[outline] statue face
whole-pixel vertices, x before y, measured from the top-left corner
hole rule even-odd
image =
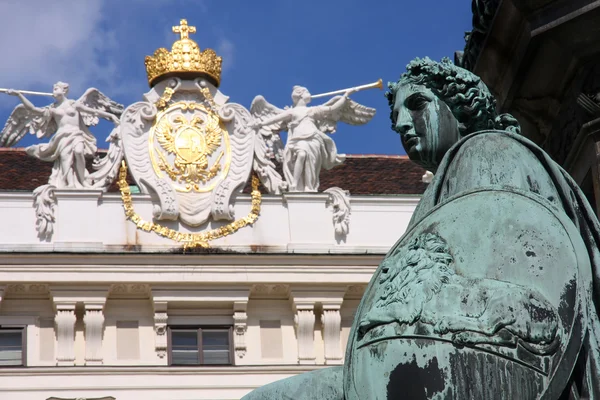
[[[60,98],[66,96],[67,92],[68,91],[61,85],[55,84],[53,87],[53,97],[56,98]]]
[[[392,117],[395,130],[400,134],[403,147],[410,159],[434,173],[441,160],[450,147],[460,139],[458,122],[446,104],[442,101],[430,90],[424,86],[402,81],[396,94]]]

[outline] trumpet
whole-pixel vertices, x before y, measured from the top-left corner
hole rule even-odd
[[[349,90],[353,90],[358,91],[374,88],[379,88],[381,91],[383,88],[383,83],[381,78],[376,82],[351,88],[342,89],[334,91],[319,94],[315,95],[311,95],[312,99],[331,96],[339,94],[343,94]]]
[[[16,90],[14,91],[19,92],[25,95],[33,95],[46,96],[53,97],[53,94],[51,93],[41,92],[22,90]],[[0,93],[5,93],[10,89],[1,88],[0,89]]]

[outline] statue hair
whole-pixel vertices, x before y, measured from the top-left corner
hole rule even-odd
[[[461,135],[464,136],[474,132],[490,129],[504,130],[520,134],[520,127],[518,121],[510,114],[498,114],[496,110],[496,100],[487,87],[479,77],[469,71],[455,65],[447,58],[443,58],[439,63],[426,57],[422,59],[416,58],[407,65],[407,72],[402,75],[399,81],[388,84],[389,91],[385,94],[392,109],[392,129],[396,129],[393,119],[393,110],[396,94],[401,84],[408,82],[425,86],[447,105],[458,122]]]
[[[65,94],[68,93],[69,89],[69,84],[61,81],[54,83],[54,86],[58,86],[62,88],[65,92]]]

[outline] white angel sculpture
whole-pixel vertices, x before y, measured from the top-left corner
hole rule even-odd
[[[250,111],[254,119],[250,126],[255,129],[260,128],[262,134],[266,137],[284,131],[288,132],[287,142],[283,152],[283,173],[290,192],[316,192],[319,187],[319,177],[321,168],[330,169],[344,161],[345,155],[338,154],[335,142],[326,134],[335,132],[338,120],[353,125],[361,125],[370,121],[375,113],[375,109],[361,105],[349,99],[349,95],[361,89],[360,87],[348,89],[343,95],[334,97],[322,105],[307,107],[312,98],[310,92],[304,87],[294,85],[292,95],[293,107],[281,109],[269,103],[261,96],[256,96],[252,103]]]
[[[123,106],[113,101],[94,88],[90,88],[77,100],[71,100],[67,98],[69,87],[68,83],[58,82],[53,87],[54,104],[39,108],[33,105],[21,92],[14,90],[6,90],[6,94],[18,96],[22,103],[14,109],[0,135],[0,146],[10,147],[16,143],[28,132],[42,138],[54,135],[48,143],[30,146],[25,150],[28,154],[44,161],[55,162],[48,184],[58,189],[73,188],[105,188],[111,183],[107,183],[108,171],[114,169],[113,163],[115,156],[109,148],[109,154],[101,160],[95,162],[93,166],[96,173],[90,174],[86,169],[86,159],[94,156],[97,150],[95,138],[87,127],[98,124],[100,116],[115,123],[115,128],[107,140],[112,144],[119,141],[118,127],[119,118],[123,111]],[[120,144],[116,144],[118,154],[116,158],[121,157]]]

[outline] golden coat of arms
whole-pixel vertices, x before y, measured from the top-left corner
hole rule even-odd
[[[180,192],[204,192],[212,190],[227,175],[231,159],[231,150],[228,133],[220,119],[217,113],[201,104],[181,101],[172,105],[157,115],[155,124],[150,131],[149,140],[151,161],[154,169],[159,178],[165,173],[174,183],[175,189]]]
[[[197,43],[188,37],[195,30],[184,20],[172,30],[181,36],[173,45],[171,52],[162,48],[146,58],[146,67],[151,88],[144,96],[144,100],[131,105],[124,111],[121,125],[124,150],[127,167],[120,181],[127,216],[141,229],[154,231],[160,235],[186,243],[203,243],[228,234],[254,221],[258,215],[258,204],[253,200],[252,215],[235,221],[233,202],[236,194],[241,192],[250,178],[254,158],[256,134],[247,126],[251,116],[243,106],[228,102],[228,98],[219,89],[222,59],[211,49],[201,51]],[[128,170],[143,194],[149,194],[153,203],[152,221],[134,213],[125,179]],[[210,220],[234,221],[215,230],[198,230]],[[162,220],[178,220],[187,226],[176,231],[158,223]]]

